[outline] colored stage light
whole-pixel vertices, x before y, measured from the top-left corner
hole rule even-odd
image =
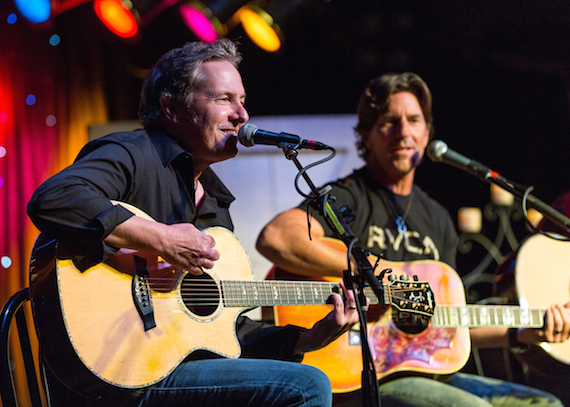
[[[15,4],[20,13],[28,20],[34,23],[42,23],[48,20],[51,14],[51,4],[50,0],[15,0]]]
[[[269,52],[276,52],[281,46],[281,32],[279,27],[268,13],[259,7],[251,4],[241,8],[238,12],[239,14],[239,18],[246,33],[257,46]]]
[[[201,41],[207,43],[211,43],[217,40],[219,36],[214,26],[210,20],[206,15],[208,11],[197,3],[185,3],[180,6],[179,11],[182,18],[185,24],[197,37]]]
[[[129,38],[135,36],[138,31],[138,24],[132,10],[127,7],[123,1],[119,0],[95,0],[94,4],[94,8],[97,15],[105,25],[115,34],[123,38]]]

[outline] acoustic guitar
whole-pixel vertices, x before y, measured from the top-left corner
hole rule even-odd
[[[521,306],[540,307],[546,308],[555,303],[567,303],[570,297],[570,242],[552,239],[541,234],[535,234],[524,240],[518,250],[514,264],[514,285],[518,301]],[[552,374],[570,374],[570,340],[562,343],[542,343],[538,346],[534,346],[527,352],[517,355],[518,358],[530,364],[533,368]]]
[[[320,304],[326,314],[331,309],[325,305],[332,291],[339,289],[338,285],[330,282],[254,281],[249,258],[238,239],[227,229],[216,227],[204,231],[216,240],[216,248],[221,254],[214,267],[199,276],[171,270],[161,270],[158,277],[153,277],[152,270],[162,262],[158,258],[155,265],[134,255],[114,255],[124,257],[99,264],[83,272],[79,271],[69,259],[61,259],[50,249],[54,259],[33,258],[31,274],[39,279],[44,274],[38,269],[52,267],[50,275],[56,277],[53,287],[46,283],[35,291],[43,293],[33,299],[41,342],[44,352],[50,352],[53,363],[66,360],[75,355],[81,366],[106,383],[123,388],[141,388],[160,381],[176,368],[187,356],[196,351],[207,351],[226,357],[237,358],[241,352],[235,329],[236,318],[243,312],[258,306],[304,306]],[[435,305],[428,283],[410,280],[384,283],[385,301],[391,301],[398,310],[422,318],[431,317]],[[150,219],[145,213],[129,205],[121,204],[137,215]],[[109,264],[135,264],[131,270]],[[36,255],[52,246],[45,245],[34,250]],[[65,372],[66,364],[59,370]],[[371,298],[372,304],[378,300]]]
[[[396,281],[411,281],[415,275],[419,280],[428,282],[435,297],[436,308],[429,323],[421,332],[412,331],[400,325],[400,312],[392,307],[392,311],[380,315],[375,319],[369,315],[367,330],[369,343],[379,382],[386,380],[391,376],[401,374],[414,374],[434,377],[451,374],[461,369],[467,362],[470,352],[469,328],[506,326],[511,327],[543,327],[545,308],[533,309],[508,305],[500,306],[466,305],[464,290],[461,278],[447,263],[431,260],[424,260],[409,262],[395,262],[380,260],[377,270],[392,269],[392,275],[398,276]],[[305,355],[303,363],[316,367],[324,371],[330,379],[334,393],[343,393],[358,390],[361,386],[362,362],[359,331],[351,330],[324,348]],[[302,326],[309,327],[329,312],[327,306],[293,307],[275,306],[274,311],[276,324],[283,325],[292,323]],[[293,274],[275,268],[271,278],[292,278]],[[335,239],[323,238],[332,246],[346,250],[342,242]],[[376,261],[376,257],[370,256],[371,264]]]

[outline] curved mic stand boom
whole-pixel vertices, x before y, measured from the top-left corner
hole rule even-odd
[[[281,143],[282,148],[287,159],[293,161],[312,191],[313,200],[311,205],[326,219],[327,224],[339,239],[342,240],[355,260],[357,268],[352,274],[350,270],[350,262],[347,270],[345,270],[343,279],[348,289],[357,289],[359,294],[355,294],[356,305],[359,317],[361,344],[363,364],[362,377],[362,404],[366,407],[380,407],[380,400],[376,372],[367,337],[367,328],[366,311],[362,308],[366,303],[366,298],[363,293],[366,282],[378,298],[382,309],[386,308],[384,290],[380,282],[382,278],[377,278],[374,274],[374,270],[367,258],[367,253],[355,244],[357,238],[351,230],[342,214],[335,208],[334,197],[328,195],[327,190],[318,191],[297,158],[298,153],[293,144]],[[387,270],[382,272],[382,277]],[[331,146],[331,150],[335,151]]]

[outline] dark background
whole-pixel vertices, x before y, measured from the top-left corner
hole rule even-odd
[[[569,188],[570,163],[567,158],[570,148],[569,128],[568,81],[570,22],[570,2],[554,0],[511,0],[474,2],[457,0],[413,1],[346,0],[298,2],[299,6],[281,26],[285,39],[282,49],[276,53],[268,53],[256,47],[239,26],[227,36],[241,41],[244,60],[241,66],[248,94],[247,106],[252,116],[271,115],[354,113],[358,98],[369,79],[389,71],[414,71],[425,79],[433,92],[436,137],[444,140],[453,149],[498,171],[509,180],[535,186],[534,195],[549,203],[562,191]],[[133,40],[122,40],[106,30],[97,19],[89,3],[54,18],[53,25],[67,28],[105,44],[110,119],[117,120],[136,118],[138,94],[144,73],[165,51],[195,38],[182,22],[174,6],[142,28],[139,36]],[[454,218],[460,206],[483,206],[489,201],[489,186],[476,178],[446,165],[425,162],[418,173],[418,183],[434,197],[448,207]],[[309,134],[301,134],[306,138],[316,138]]]

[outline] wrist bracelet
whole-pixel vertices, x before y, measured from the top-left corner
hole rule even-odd
[[[518,341],[518,328],[509,328],[508,331],[508,348],[512,351],[516,353],[521,353],[529,349],[531,345],[527,344],[524,344]]]

